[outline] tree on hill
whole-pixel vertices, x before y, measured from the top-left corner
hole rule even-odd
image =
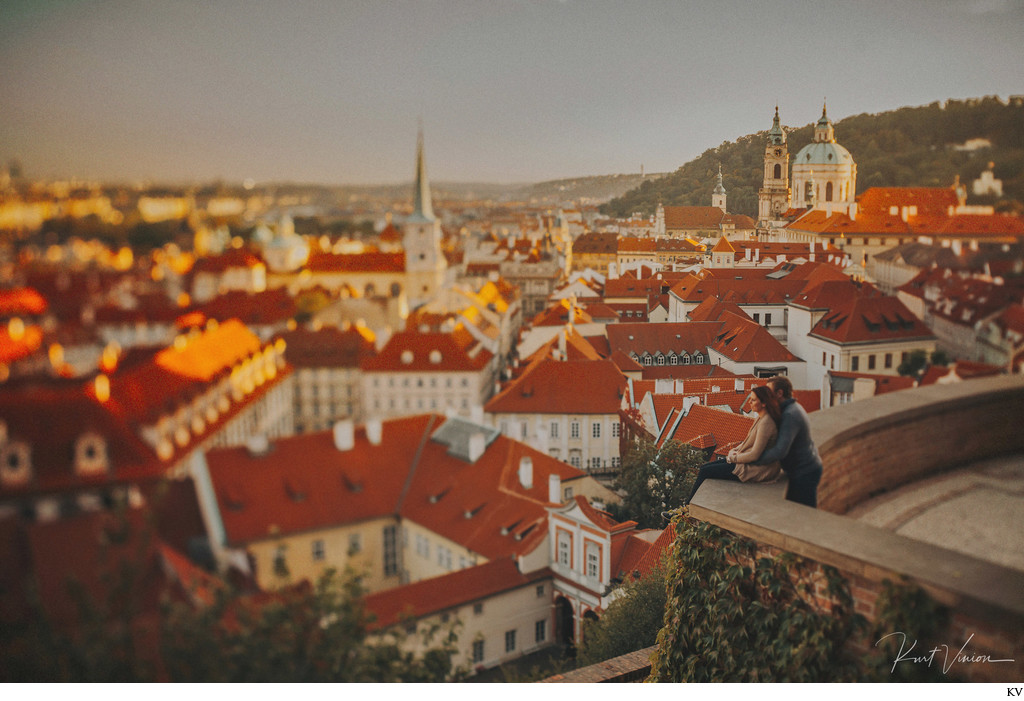
[[[917,107],[906,107],[878,114],[858,114],[835,123],[837,141],[850,151],[858,165],[857,194],[871,187],[949,187],[958,174],[962,182],[970,183],[993,161],[995,176],[1003,181],[1004,198],[993,204],[1002,211],[1016,211],[1024,199],[1024,103],[1017,101],[1006,104],[994,97],[959,101],[954,100]],[[604,214],[623,217],[636,212],[652,215],[658,205],[709,205],[718,166],[721,162],[730,212],[757,216],[757,193],[762,184],[763,153],[768,132],[759,132],[713,148],[661,179],[649,181],[600,207]],[[786,130],[791,157],[813,139],[813,124]],[[975,138],[990,139],[993,148],[962,152],[951,147]]]

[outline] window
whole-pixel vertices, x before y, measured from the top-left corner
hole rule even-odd
[[[505,652],[511,652],[515,651],[516,647],[516,630],[505,631]]]
[[[868,369],[871,370],[875,369],[876,359],[874,354],[870,354],[868,357]]]
[[[566,501],[572,499],[574,494],[573,487],[565,487],[563,490],[563,500]]]
[[[546,641],[546,620],[540,620],[535,622],[535,642],[539,643]]]
[[[611,458],[611,464],[613,468],[617,468],[621,466],[621,458],[617,456]]]
[[[398,557],[397,527],[393,525],[388,525],[383,530],[383,563],[385,576],[392,576],[398,573]]]
[[[601,438],[601,424],[595,421],[592,425],[592,438]]]
[[[473,611],[474,615],[481,615],[483,612],[483,603],[476,603],[473,607]]]
[[[781,164],[775,164],[773,171],[773,179],[781,179],[782,175],[781,174]]]
[[[851,370],[855,372],[859,370],[859,356],[851,356]]]
[[[825,201],[829,202],[833,200],[833,196],[834,190],[832,182],[828,182],[826,185]]]
[[[621,426],[618,422],[614,422],[611,427],[611,434],[614,439],[620,437],[621,431]]]
[[[893,362],[893,353],[886,353],[884,359],[884,367],[891,370]]]
[[[321,561],[325,559],[325,551],[324,542],[321,538],[312,542],[312,557],[314,561]]]
[[[559,532],[558,537],[558,564],[566,566],[571,566],[571,536],[567,533],[563,532]]]
[[[586,546],[586,576],[596,578],[599,576],[600,555],[600,548],[596,545],[588,543]]]
[[[753,321],[756,323],[760,323],[760,313],[754,313],[753,316]]]
[[[472,659],[473,663],[482,663],[484,659],[484,640],[478,640],[473,642],[472,647]]]
[[[525,422],[521,422],[521,438],[525,440],[528,436],[528,423],[524,421]]]
[[[361,552],[361,534],[357,533],[349,534],[348,554],[352,555]]]
[[[570,438],[577,439],[580,437],[580,423],[577,421],[575,421],[570,423]]]
[[[830,369],[835,369],[835,356],[833,355],[834,356],[830,356]]]
[[[559,438],[559,424],[556,422],[551,422],[550,427],[550,438]]]
[[[499,430],[502,435],[509,435],[509,429],[507,421],[500,421],[499,424]]]
[[[826,363],[826,356],[827,356],[826,352],[822,352],[822,364],[825,365]]]
[[[582,466],[582,460],[581,456],[577,453],[570,456],[570,464],[574,467],[578,468]]]
[[[545,592],[545,586],[542,584],[536,586],[536,594],[538,598],[542,598],[544,596]]]
[[[765,313],[764,325],[767,326],[771,325],[772,321],[772,314],[770,313]]]

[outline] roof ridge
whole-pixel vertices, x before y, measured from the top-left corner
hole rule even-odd
[[[430,414],[428,420],[427,424],[422,434],[404,483],[396,503],[395,512],[396,516],[400,514],[405,500],[412,484],[416,469],[419,464],[426,445],[431,435],[431,431],[437,418],[437,414]]]

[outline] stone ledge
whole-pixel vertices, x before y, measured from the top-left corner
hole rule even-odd
[[[651,658],[658,646],[652,646],[592,665],[567,672],[554,675],[542,680],[541,683],[632,683],[643,682],[649,675],[651,668]]]
[[[1020,625],[1024,625],[1024,573],[867,525],[853,519],[784,501],[785,484],[753,485],[708,479],[689,506],[691,515],[746,537],[876,581],[906,576],[926,589],[937,601],[961,611],[1006,625],[1008,613],[1017,618]]]

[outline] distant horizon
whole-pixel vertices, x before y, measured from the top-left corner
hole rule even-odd
[[[126,0],[6,0],[0,30],[0,83],[5,89],[0,115],[0,163],[19,160],[28,179],[173,183],[232,182],[318,183],[351,186],[406,183],[413,175],[417,129],[423,125],[428,175],[433,182],[532,183],[608,174],[671,172],[718,144],[769,128],[777,104],[784,124],[805,125],[818,119],[824,101],[833,120],[950,100],[1024,94],[1023,0],[863,0],[857,3],[799,0],[759,3],[731,0],[699,5],[668,0],[520,0],[514,3],[467,0],[344,0],[340,2],[249,0],[149,3]]]

